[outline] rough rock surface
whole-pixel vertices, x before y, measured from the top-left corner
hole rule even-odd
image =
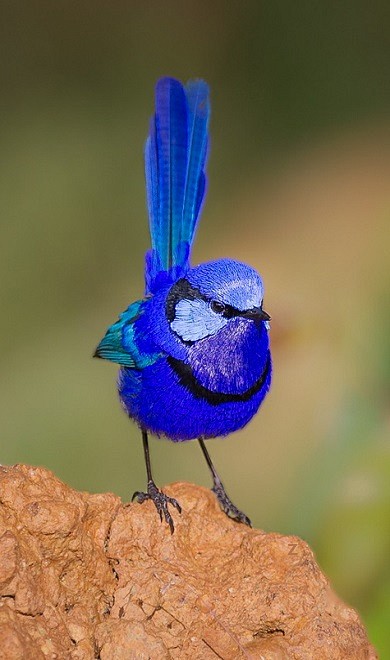
[[[165,490],[179,500],[183,508],[182,516],[173,511],[176,529],[172,537],[166,524],[161,524],[152,503],[123,505],[119,498],[111,494],[93,495],[72,490],[45,469],[18,465],[0,468],[0,658],[7,660],[57,658],[111,660],[189,658],[206,660],[218,658],[309,659],[376,659],[357,614],[338,599],[318,567],[308,546],[298,538],[264,533],[230,521],[220,510],[211,492],[185,483],[173,484]]]

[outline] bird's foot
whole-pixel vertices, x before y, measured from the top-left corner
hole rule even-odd
[[[182,509],[176,499],[168,496],[160,490],[157,487],[154,481],[149,481],[147,487],[147,493],[136,491],[132,497],[132,502],[135,498],[141,504],[147,500],[152,500],[160,517],[160,521],[162,522],[164,516],[166,523],[170,526],[171,535],[174,531],[174,525],[172,517],[168,509],[169,504],[176,508],[179,513],[181,513]]]
[[[233,504],[227,494],[221,481],[219,480],[214,480],[214,485],[212,489],[217,498],[222,509],[227,516],[239,522],[247,525],[250,527],[252,526],[249,518]]]

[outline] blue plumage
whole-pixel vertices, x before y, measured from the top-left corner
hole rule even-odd
[[[229,499],[211,461],[204,443],[206,438],[226,435],[243,427],[257,411],[271,384],[271,361],[268,335],[269,317],[263,309],[263,283],[257,272],[245,264],[229,259],[223,259],[193,267],[189,264],[190,252],[206,189],[205,169],[208,146],[209,96],[207,84],[201,80],[190,81],[186,86],[171,78],[163,78],[157,83],[155,112],[145,146],[145,172],[151,241],[151,249],[145,256],[145,279],[146,297],[132,304],[109,329],[97,348],[94,355],[116,362],[121,366],[118,381],[120,399],[127,414],[138,423],[142,433],[148,480],[147,493],[135,493],[139,502],[152,498],[160,515],[164,516],[173,532],[173,521],[168,508],[169,504],[180,510],[180,505],[157,488],[152,478],[147,432],[176,441],[198,439],[212,473],[213,489],[224,511],[236,520],[250,524],[249,520]]]
[[[168,78],[163,78],[156,85],[156,111],[151,123],[150,132],[145,145],[145,172],[152,250],[147,254],[145,273],[146,291],[154,293],[162,282],[173,282],[187,270],[190,248],[192,243],[205,190],[205,175],[204,170],[207,151],[207,131],[209,115],[208,87],[204,81],[191,81],[184,88],[178,81]]]

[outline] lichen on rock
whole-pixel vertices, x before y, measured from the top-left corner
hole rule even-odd
[[[320,570],[309,547],[301,539],[254,530],[229,520],[220,510],[211,491],[185,483],[177,483],[165,489],[168,494],[178,499],[184,509],[181,515],[174,511],[175,533],[171,535],[166,525],[161,523],[152,503],[124,504],[113,494],[93,495],[72,490],[46,469],[18,465],[0,468],[0,657],[6,660],[58,658],[111,660],[188,658],[195,659],[235,658],[294,659],[371,659],[377,658],[356,612],[338,599]]]

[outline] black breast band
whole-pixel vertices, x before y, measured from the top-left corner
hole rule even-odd
[[[249,389],[242,393],[221,393],[210,390],[202,385],[195,376],[190,365],[169,355],[167,360],[173,371],[177,374],[180,384],[188,389],[196,398],[205,400],[212,405],[216,405],[229,402],[244,402],[248,401],[263,387],[271,368],[271,361],[270,352],[268,351],[266,363],[263,372],[259,378]]]

